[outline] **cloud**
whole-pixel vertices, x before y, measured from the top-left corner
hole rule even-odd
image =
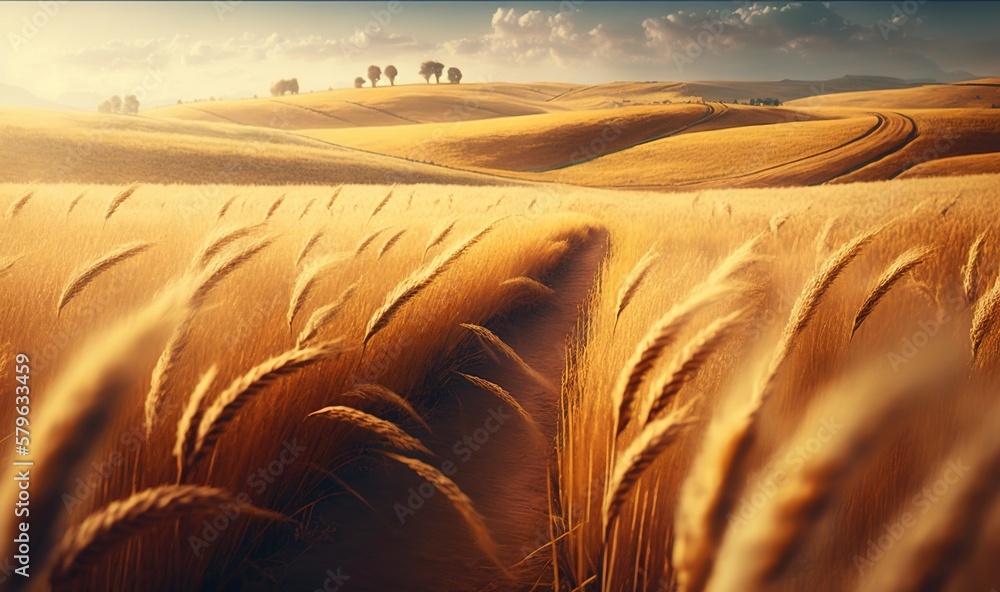
[[[491,17],[491,32],[477,38],[462,38],[444,42],[439,47],[454,55],[472,55],[497,58],[517,64],[524,64],[550,61],[558,65],[572,65],[593,56],[597,45],[589,35],[578,33],[575,13],[534,10],[523,11],[516,8],[505,9],[501,7]]]

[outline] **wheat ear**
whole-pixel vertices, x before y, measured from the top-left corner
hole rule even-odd
[[[622,433],[633,416],[637,395],[643,382],[670,345],[676,341],[679,333],[695,315],[709,307],[720,302],[734,291],[733,285],[725,283],[713,283],[706,286],[700,286],[684,301],[676,305],[650,327],[642,341],[638,343],[632,355],[623,367],[614,390],[617,407],[616,435]]]
[[[929,247],[915,247],[906,251],[890,264],[878,279],[862,305],[856,314],[851,333],[852,338],[863,323],[881,301],[905,275],[926,261],[932,251]]]
[[[296,258],[294,265],[297,267],[301,262],[322,238],[325,234],[326,228],[321,228],[316,230],[304,244]]]
[[[544,441],[544,436],[541,429],[535,420],[528,411],[524,409],[516,399],[507,391],[497,384],[485,379],[460,372],[456,372],[475,386],[492,394],[509,406],[527,423],[535,438]]]
[[[109,219],[126,200],[133,195],[133,193],[138,189],[139,185],[137,182],[132,184],[112,198],[106,209],[105,216],[105,222]]]
[[[334,191],[328,201],[326,205],[326,210],[330,211],[333,205],[341,193],[344,186],[342,183]]]
[[[993,286],[978,303],[975,310],[970,331],[970,337],[972,354],[974,361],[978,356],[982,345],[1000,318],[1000,277],[998,277]]]
[[[505,288],[512,288],[534,296],[539,299],[552,296],[556,293],[553,289],[532,278],[524,276],[517,276],[500,282],[500,287]]]
[[[686,382],[699,372],[709,359],[734,332],[747,322],[746,315],[749,309],[743,308],[716,320],[702,330],[683,348],[662,382],[655,391],[656,395],[647,414],[646,424],[660,418]]]
[[[238,507],[240,513],[281,521],[288,520],[284,515],[250,505],[239,504],[235,496],[225,490],[213,487],[190,485],[166,485],[140,491],[123,500],[114,501],[106,507],[89,515],[83,522],[66,533],[55,555],[54,568],[51,577],[52,583],[65,583],[83,573],[86,568],[106,556],[112,548],[138,533],[154,526],[189,514],[217,511],[226,506]]]
[[[217,222],[221,220],[226,214],[233,204],[237,197],[236,195],[233,195],[221,206],[217,213]]]
[[[308,213],[315,202],[317,198],[311,198],[307,203],[303,209],[298,219],[298,220],[302,220]]]
[[[440,255],[424,267],[413,272],[399,284],[393,291],[388,294],[384,303],[372,315],[366,328],[363,343],[367,344],[371,338],[387,325],[395,316],[404,305],[413,299],[429,286],[434,280],[446,271],[466,252],[494,228],[495,222],[452,249]]]
[[[624,310],[632,300],[651,270],[654,262],[659,258],[659,254],[655,250],[655,246],[649,249],[638,261],[629,273],[619,291],[616,306],[615,325],[616,327],[621,315]]]
[[[393,423],[353,408],[345,406],[329,406],[310,413],[309,417],[319,416],[344,422],[366,430],[377,435],[395,448],[432,454],[418,439],[408,434]]]
[[[606,495],[603,505],[602,521],[606,540],[624,504],[630,497],[641,476],[676,440],[686,427],[694,423],[693,419],[688,416],[692,401],[677,411],[665,417],[653,420],[645,425],[642,430],[619,457],[615,460],[613,474],[606,490]]]
[[[172,327],[184,314],[190,294],[188,286],[175,286],[168,289],[138,313],[118,323],[109,330],[94,338],[75,356],[47,390],[43,405],[35,413],[32,429],[33,455],[34,466],[31,470],[31,557],[40,564],[45,563],[64,510],[63,497],[72,487],[72,479],[94,449],[122,403],[122,399],[138,379],[145,360],[153,355]],[[18,498],[18,482],[11,479],[0,484],[0,500],[12,509]],[[15,534],[15,517],[13,511],[0,513],[0,529],[5,541],[12,541]],[[28,582],[28,578],[12,578],[7,582],[11,590],[19,589]],[[5,558],[16,554],[10,542],[1,542],[0,552]]]
[[[789,320],[784,328],[764,378],[755,391],[752,400],[752,405],[760,407],[773,391],[777,377],[793,350],[796,343],[814,317],[830,288],[846,268],[874,239],[882,230],[884,226],[860,234],[843,245],[826,260],[821,269],[810,277],[792,308]]]
[[[355,396],[365,400],[378,400],[383,401],[402,409],[413,419],[419,423],[428,433],[432,431],[429,425],[407,401],[398,394],[384,386],[373,383],[361,383],[353,386],[351,390],[344,393],[344,396]]]
[[[219,369],[214,365],[204,373],[190,396],[182,414],[178,421],[175,445],[171,454],[176,458],[178,467],[178,484],[182,482],[184,477],[185,461],[192,454],[197,436],[197,431],[204,411],[203,402],[215,380]]]
[[[84,266],[71,277],[62,291],[57,302],[57,314],[77,295],[100,275],[132,257],[146,251],[153,243],[133,242],[121,246],[107,253],[101,257]]]
[[[264,222],[268,221],[275,213],[285,200],[285,194],[282,194],[272,202],[264,218]]]
[[[425,247],[424,256],[432,248],[443,243],[452,232],[458,220],[453,220],[446,224],[445,224],[430,237]]]
[[[12,220],[31,199],[35,193],[35,189],[31,188],[10,204],[6,212],[5,217],[8,220]]]
[[[72,200],[71,200],[68,206],[66,214],[67,220],[71,213],[76,207],[82,199],[86,194],[86,191],[80,193]]]
[[[964,291],[967,302],[971,305],[979,298],[982,256],[985,244],[986,232],[984,231],[977,238],[971,246],[968,253],[967,262],[962,268],[963,286]]]
[[[383,228],[372,232],[359,242],[354,251],[353,256],[357,257],[364,253],[374,241],[377,237],[387,230],[387,228]]]
[[[406,229],[402,229],[390,237],[383,245],[378,251],[376,259],[381,259],[401,238],[406,232]]]
[[[0,276],[11,270],[15,264],[25,257],[23,254],[21,255],[17,255],[0,258]]]
[[[228,425],[234,420],[241,409],[265,388],[277,379],[329,358],[341,352],[340,339],[305,348],[294,348],[271,358],[253,368],[233,381],[215,400],[205,411],[198,428],[198,432],[192,452],[185,465],[190,468],[200,459],[213,449]]]
[[[512,362],[523,372],[549,391],[554,391],[558,390],[554,384],[544,376],[533,368],[511,347],[486,327],[463,322],[460,326],[472,332],[487,349],[495,361],[499,363],[499,357],[494,352],[498,352]]]
[[[231,227],[221,228],[213,232],[202,247],[193,258],[194,263],[197,267],[202,268],[206,267],[211,260],[224,249],[235,242],[247,236],[260,227],[259,223],[240,227]]]
[[[500,559],[497,546],[489,532],[482,517],[475,508],[471,499],[461,490],[457,484],[434,467],[418,460],[383,451],[384,455],[405,465],[431,484],[447,498],[463,518],[480,549],[507,575],[507,570]]]
[[[394,192],[395,184],[390,188],[388,192],[380,202],[376,206],[371,213],[366,223],[370,222],[372,218],[376,215],[386,206],[393,196]]]
[[[296,315],[301,309],[316,283],[340,263],[347,258],[343,255],[329,255],[305,268],[299,275],[293,289],[286,318],[290,329]]]
[[[301,347],[315,337],[321,329],[327,325],[343,308],[346,303],[354,294],[358,285],[357,281],[343,290],[336,300],[315,310],[312,314],[297,338],[296,343],[296,347]]]

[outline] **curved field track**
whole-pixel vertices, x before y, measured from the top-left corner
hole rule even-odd
[[[943,158],[928,161],[917,164],[898,175],[897,178],[914,178],[948,176],[957,176],[991,174],[1000,173],[1000,153],[992,153],[968,155]]]
[[[760,175],[805,159],[835,151],[871,133],[880,124],[874,116],[859,116],[843,119],[797,122],[770,125],[744,126],[704,132],[685,133],[662,139],[574,166],[525,178],[607,187],[639,187],[676,188],[696,186],[733,186],[733,178],[752,185],[754,175]]]
[[[876,161],[902,148],[915,137],[916,127],[912,119],[897,113],[874,113],[875,124],[863,134],[842,144],[817,153],[748,173],[716,178],[706,181],[688,184],[698,186],[715,186],[720,181],[726,181],[727,186],[740,187],[760,187],[822,184]]]
[[[914,140],[900,150],[855,171],[835,179],[832,183],[866,182],[893,179],[911,168],[927,162],[962,156],[1000,152],[1000,113],[995,110],[971,109],[937,109],[912,111],[905,114],[916,122],[918,133]],[[940,166],[926,169],[944,172]]]
[[[316,129],[299,132],[303,135],[341,145],[399,157],[476,170],[525,171],[551,170],[583,162],[686,131],[717,116],[718,109],[710,105],[678,105],[557,113],[461,122],[358,129]]]

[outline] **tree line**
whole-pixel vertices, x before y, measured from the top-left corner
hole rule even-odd
[[[98,105],[98,112],[105,113],[114,113],[137,114],[139,109],[139,102],[135,94],[125,96],[124,100],[117,95],[111,97]]]

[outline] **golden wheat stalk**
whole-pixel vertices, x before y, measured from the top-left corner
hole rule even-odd
[[[11,270],[16,263],[23,259],[25,255],[20,255],[7,256],[0,259],[0,275],[4,274]]]
[[[137,190],[139,186],[138,182],[135,182],[112,198],[107,207],[105,214],[105,222],[109,219],[126,200],[133,195],[133,193]]]
[[[513,363],[523,372],[549,391],[554,391],[558,390],[553,383],[533,368],[511,347],[486,327],[463,322],[460,326],[472,332],[487,349],[494,361],[500,362],[496,352],[500,353]]]
[[[372,232],[359,242],[353,253],[354,257],[357,257],[363,254],[376,239],[380,235],[389,228],[383,228]]]
[[[404,410],[410,417],[418,422],[428,432],[432,431],[429,425],[407,401],[398,394],[382,385],[371,383],[361,383],[353,386],[351,390],[344,393],[344,396],[355,396],[365,400],[377,400],[389,403]]]
[[[970,305],[976,302],[979,296],[982,255],[985,246],[986,230],[977,237],[969,250],[966,264],[961,269],[963,280],[963,287],[965,296],[967,301]]]
[[[790,216],[790,212],[786,211],[781,211],[769,220],[769,228],[773,236],[776,235],[780,229],[788,220]]]
[[[509,406],[522,418],[529,427],[534,437],[540,441],[544,441],[544,436],[540,427],[528,411],[524,409],[516,399],[507,391],[497,384],[485,379],[460,372],[455,372],[475,386],[492,394]]]
[[[432,248],[442,244],[452,232],[458,221],[453,219],[449,222],[444,224],[429,238],[425,247],[424,256]]]
[[[828,392],[824,402],[810,413],[814,420],[805,423],[775,458],[797,458],[800,466],[786,472],[787,478],[749,524],[727,536],[726,543],[719,553],[718,566],[709,587],[718,590],[738,589],[763,590],[782,582],[799,551],[803,548],[819,523],[835,505],[838,497],[878,452],[892,442],[891,425],[904,425],[906,419],[920,409],[920,404],[945,384],[951,385],[946,373],[935,369],[904,377],[888,379],[872,374],[837,385]],[[828,434],[820,449],[806,458],[799,457],[807,442],[815,442],[818,426]]]
[[[345,255],[329,255],[305,268],[299,275],[293,289],[286,318],[290,329],[294,318],[304,305],[306,300],[318,281],[333,269],[338,264],[345,260]]]
[[[376,215],[386,206],[393,196],[394,192],[395,184],[393,184],[390,188],[388,192],[385,196],[376,206],[371,213],[366,223],[370,222],[372,218]]]
[[[315,310],[300,333],[296,341],[296,346],[300,348],[316,336],[320,330],[328,324],[342,309],[346,303],[354,294],[358,285],[357,281],[343,290],[336,300]]]
[[[406,229],[402,229],[390,237],[383,245],[378,251],[376,259],[381,259],[401,238],[406,232]]]
[[[443,474],[437,469],[421,461],[388,452],[382,452],[382,454],[397,461],[406,466],[432,485],[445,496],[459,513],[470,530],[477,544],[490,560],[506,574],[508,573],[500,558],[498,548],[489,532],[483,519],[476,509],[472,501],[459,487],[456,483]]]
[[[57,315],[76,296],[88,285],[105,272],[136,255],[140,254],[151,247],[153,243],[133,242],[121,246],[96,259],[84,266],[71,277],[63,289],[57,302]]]
[[[476,244],[494,228],[496,221],[447,252],[443,253],[422,268],[417,269],[397,285],[395,289],[388,294],[383,304],[372,315],[366,328],[363,343],[367,344],[373,336],[386,326],[392,320],[402,307],[417,296],[424,290],[438,277],[450,268],[459,258]]]
[[[843,245],[826,260],[820,270],[811,276],[793,306],[790,315],[789,320],[784,328],[764,378],[755,391],[752,398],[752,405],[760,407],[773,391],[777,377],[790,356],[796,343],[813,319],[830,288],[843,272],[885,227],[880,227],[861,233]]]
[[[226,227],[218,229],[211,234],[202,247],[195,255],[193,259],[197,267],[203,268],[221,251],[235,242],[249,235],[262,226],[258,224],[256,224],[239,227]]]
[[[319,228],[314,232],[304,244],[296,258],[294,265],[297,267],[301,262],[324,236],[327,228]]]
[[[833,282],[873,239],[881,231],[882,227],[862,233],[846,243],[828,258],[820,270],[810,278],[795,304],[772,358],[767,375],[754,392],[746,410],[715,426],[708,439],[708,444],[696,466],[700,467],[685,484],[678,513],[682,518],[679,523],[674,562],[682,589],[693,592],[703,591],[712,572],[726,526],[727,518],[731,513],[747,469],[747,459],[758,435],[760,412],[772,392],[775,379]]]
[[[13,219],[20,211],[31,199],[35,193],[35,189],[31,188],[25,192],[18,198],[11,203],[6,211],[5,218],[9,220]]]
[[[920,524],[883,557],[875,572],[863,579],[858,592],[890,592],[931,591],[961,589],[952,582],[961,572],[961,567],[976,555],[977,549],[983,545],[983,535],[990,522],[990,513],[997,508],[996,501],[1000,488],[1000,440],[996,434],[996,427],[1000,421],[1000,408],[995,408],[972,440],[976,448],[957,451],[961,454],[944,463],[935,475],[949,474],[960,480],[941,498],[935,498],[934,512],[922,518]],[[929,484],[927,492],[935,485]]]
[[[653,369],[668,347],[675,342],[680,332],[696,314],[721,301],[732,293],[734,288],[730,283],[712,283],[706,286],[700,286],[685,300],[676,305],[650,327],[642,341],[637,344],[635,351],[622,369],[614,390],[618,410],[615,434],[621,434],[631,420],[634,410],[636,396],[645,378]]]
[[[982,345],[1000,318],[1000,277],[998,277],[991,289],[979,300],[974,313],[970,334],[971,347],[973,359],[977,358]]]
[[[269,385],[280,377],[293,373],[316,363],[326,360],[342,351],[340,338],[305,348],[295,348],[277,355],[254,367],[231,383],[205,411],[199,424],[198,432],[192,452],[184,464],[189,468],[213,449],[227,427],[236,417],[239,411]]]
[[[554,290],[535,279],[524,276],[516,276],[518,277],[509,278],[499,283],[501,288],[514,289],[533,296],[539,299],[549,297],[555,294]]]
[[[285,194],[282,194],[272,202],[264,218],[264,222],[268,221],[275,213],[285,200]]]
[[[334,191],[326,204],[326,208],[329,212],[340,194],[344,186],[342,183]]]
[[[116,323],[112,328],[92,338],[70,361],[45,392],[44,405],[35,410],[32,423],[33,460],[35,464],[31,471],[31,548],[33,560],[44,565],[64,511],[63,497],[70,490],[78,470],[91,455],[118,411],[124,404],[122,400],[140,375],[141,367],[183,315],[190,295],[188,286],[170,288],[134,315]],[[5,537],[0,544],[0,555],[7,557],[15,555],[12,543],[18,519],[11,511],[0,513],[0,532]],[[18,482],[9,478],[0,484],[0,499],[6,507],[13,508],[18,498]],[[28,582],[27,578],[13,578],[7,582],[12,590]]]
[[[237,195],[233,195],[221,206],[217,213],[217,222],[221,220],[226,214],[233,204],[237,197]]]
[[[144,408],[144,421],[147,440],[151,434],[156,422],[156,417],[160,410],[162,401],[168,382],[173,376],[176,363],[181,351],[186,347],[189,340],[190,328],[194,318],[195,309],[191,308],[187,313],[185,317],[174,329],[153,370],[150,381],[150,388],[145,399]]]
[[[236,250],[226,258],[217,261],[211,266],[202,271],[196,280],[196,287],[193,299],[196,307],[200,306],[214,288],[230,274],[242,267],[258,254],[273,243],[274,236],[265,236],[258,240],[250,243],[241,248]]]
[[[683,430],[695,422],[688,416],[692,401],[679,410],[665,417],[654,420],[644,426],[642,430],[621,455],[615,460],[613,474],[606,488],[606,496],[603,504],[602,521],[604,536],[606,540],[624,504],[630,497],[642,475],[676,440]]]
[[[80,193],[72,200],[71,200],[68,206],[66,214],[67,219],[72,211],[73,211],[82,199],[86,194],[86,191]]]
[[[165,485],[144,490],[133,494],[127,499],[114,501],[104,508],[90,514],[83,522],[66,533],[55,555],[51,577],[52,583],[63,584],[81,575],[87,568],[108,555],[113,547],[125,541],[135,534],[161,523],[172,521],[178,517],[198,513],[217,512],[226,507],[238,507],[241,514],[282,521],[288,519],[284,515],[250,505],[237,503],[236,497],[224,489],[193,485]]]
[[[218,366],[214,365],[203,374],[192,393],[178,421],[176,433],[176,439],[172,454],[177,460],[178,472],[177,483],[181,483],[184,477],[185,459],[190,457],[194,449],[198,428],[204,412],[203,403],[218,373]]]
[[[826,221],[816,237],[815,248],[817,260],[821,260],[826,257],[827,252],[829,251],[830,245],[829,241],[832,233],[840,220],[840,216],[830,216]]]
[[[905,275],[926,261],[932,251],[930,247],[914,247],[901,254],[883,273],[878,279],[864,302],[856,314],[851,333],[852,338],[863,323],[881,301]]]
[[[747,322],[746,315],[749,309],[743,308],[718,319],[699,332],[691,341],[687,343],[673,363],[670,370],[656,390],[657,394],[651,405],[644,423],[647,424],[660,418],[668,406],[674,399],[685,383],[702,369],[712,354],[719,350],[723,342],[731,337],[734,332]]]
[[[378,436],[394,447],[399,449],[422,452],[426,454],[433,454],[418,439],[408,434],[393,423],[353,408],[345,406],[329,406],[310,413],[307,417],[321,416],[329,419],[341,421],[366,430]]]
[[[315,202],[317,198],[311,198],[307,203],[299,216],[298,220],[302,220],[308,213]]]
[[[629,273],[619,291],[616,305],[615,326],[616,327],[621,315],[624,310],[633,299],[635,295],[650,272],[653,264],[659,257],[659,253],[655,251],[656,247],[653,246],[641,257]]]

